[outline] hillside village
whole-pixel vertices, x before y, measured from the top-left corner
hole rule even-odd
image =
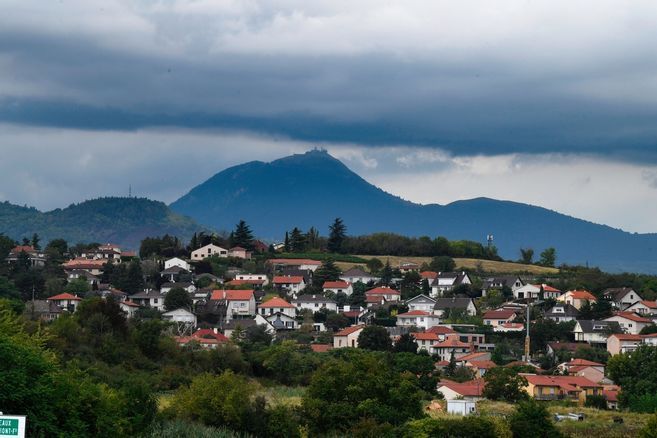
[[[127,321],[161,320],[165,325],[164,333],[183,351],[217,351],[229,345],[240,346],[245,339],[262,333],[272,345],[295,345],[321,355],[344,349],[406,351],[431,360],[432,366],[428,372],[433,398],[446,401],[447,405],[435,409],[460,410],[462,401],[474,402],[469,408],[474,412],[478,401],[505,399],[492,385],[510,385],[519,378],[518,390],[537,401],[569,401],[575,406],[593,406],[609,410],[627,409],[631,397],[606,369],[608,360],[618,355],[630,355],[640,348],[657,348],[657,303],[651,290],[646,295],[628,286],[587,290],[579,288],[560,290],[560,285],[567,284],[554,268],[553,274],[504,274],[458,269],[451,257],[437,256],[422,264],[402,259],[393,266],[387,258],[324,253],[294,255],[287,235],[285,245],[268,245],[253,238],[247,225],[241,222],[228,240],[195,235],[188,248],[178,242],[163,249],[173,238],[153,238],[142,243],[140,254],[109,243],[97,245],[79,245],[56,253],[52,244],[42,251],[37,240],[12,247],[5,258],[8,268],[26,274],[51,270],[62,278],[56,287],[51,279],[40,285],[41,291],[22,291],[25,317],[48,324],[73,315],[90,299],[115,302]]]

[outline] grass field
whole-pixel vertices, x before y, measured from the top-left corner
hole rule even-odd
[[[546,267],[516,263],[474,259],[466,258],[454,258],[457,269],[480,270],[487,273],[512,274],[517,273],[540,275],[547,275],[559,273],[558,269]],[[428,263],[431,261],[431,257],[410,257],[388,256],[379,256],[357,255],[356,257],[367,260],[373,258],[379,258],[383,263],[390,262],[391,266],[395,267],[399,266],[401,262],[411,262],[419,264]],[[363,263],[336,262],[342,270],[346,270]]]

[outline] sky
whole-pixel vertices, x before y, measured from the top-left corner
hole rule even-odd
[[[633,232],[657,232],[657,57],[653,56],[657,32],[657,4],[653,1],[429,1],[161,0],[135,1],[103,0],[0,0],[0,199],[48,210],[98,196],[134,194],[170,202],[223,168],[249,160],[267,161],[315,147],[324,147],[367,180],[398,196],[420,203],[444,203],[481,196],[525,202]]]

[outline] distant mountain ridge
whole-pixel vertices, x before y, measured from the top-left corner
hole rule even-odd
[[[41,212],[34,208],[22,207],[6,202],[0,203],[0,232],[16,240],[38,233],[43,242],[56,238],[66,239],[71,245],[80,242],[111,242],[123,247],[137,250],[142,239],[146,237],[167,234],[189,239],[194,232],[207,229],[201,226],[192,219],[173,212],[164,203],[143,198],[130,198],[108,197],[86,201],[63,208],[47,212]]]
[[[484,241],[487,234],[493,234],[500,253],[505,258],[514,259],[519,257],[519,248],[532,247],[537,253],[550,246],[557,248],[558,263],[588,264],[612,271],[631,271],[657,273],[657,234],[634,234],[568,216],[543,208],[515,202],[481,198],[459,201],[444,205],[419,205],[390,194],[369,183],[324,151],[315,150],[303,154],[293,155],[267,163],[255,161],[231,167],[216,174],[170,205],[173,210],[219,230],[229,230],[241,219],[246,220],[258,236],[280,240],[285,231],[296,225],[305,229],[315,225],[323,234],[334,217],[343,217],[350,234],[355,235],[384,231],[413,236],[423,235]]]

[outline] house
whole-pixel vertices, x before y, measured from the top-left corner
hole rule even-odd
[[[323,285],[323,291],[325,294],[329,292],[334,294],[343,293],[348,296],[352,295],[353,291],[353,287],[351,283],[346,281],[341,280],[339,281],[326,281]]]
[[[133,317],[137,311],[141,306],[138,304],[130,300],[126,300],[119,302],[120,309],[127,315],[125,316],[129,319]]]
[[[569,304],[563,303],[559,303],[552,307],[552,308],[545,312],[544,318],[552,320],[558,323],[562,322],[575,321],[580,312],[573,306]]]
[[[445,317],[452,312],[461,312],[470,316],[476,315],[477,309],[472,299],[465,297],[453,297],[449,298],[436,298],[433,311],[437,316]]]
[[[33,247],[28,245],[23,245],[21,246],[17,246],[11,249],[7,257],[6,256],[6,261],[11,264],[15,263],[21,258],[21,254],[24,254],[30,266],[35,267],[42,267],[45,265],[47,258],[44,252]]]
[[[614,333],[609,336],[607,340],[607,351],[613,356],[622,353],[634,352],[643,342],[643,337],[638,334],[634,334]]]
[[[147,307],[154,308],[160,311],[164,309],[164,295],[158,291],[154,290],[150,290],[133,294],[135,295],[130,296],[130,300],[142,306]]]
[[[626,308],[626,312],[633,312],[638,314],[644,316],[648,317],[657,315],[657,301],[651,301],[643,300],[635,303]]]
[[[196,315],[190,311],[183,308],[180,308],[169,311],[162,314],[162,319],[168,321],[176,323],[188,325],[192,327],[196,327],[197,321]]]
[[[454,399],[452,400],[447,400],[447,413],[453,415],[458,415],[465,416],[477,413],[476,412],[476,402],[474,401],[459,399]]]
[[[49,297],[46,301],[53,303],[62,309],[70,312],[74,312],[82,299],[76,296],[69,293],[62,293]]]
[[[308,259],[269,259],[266,263],[271,266],[274,270],[278,270],[288,268],[294,268],[305,271],[309,271],[314,272],[322,263],[319,261]]]
[[[568,342],[560,342],[551,342],[547,344],[547,355],[554,357],[560,352],[566,351],[572,354],[576,353],[577,349],[583,345],[582,343]]]
[[[44,321],[52,321],[58,318],[63,312],[62,308],[55,303],[47,300],[34,300],[25,302],[25,315],[29,315],[32,319],[38,319]]]
[[[213,244],[209,244],[191,252],[191,261],[197,261],[202,260],[208,257],[216,256],[224,258],[224,257],[228,257],[228,250]]]
[[[400,263],[398,268],[401,273],[405,274],[409,272],[415,272],[419,271],[420,266],[416,263],[410,262],[403,262],[401,263]]]
[[[191,267],[190,263],[183,259],[176,257],[169,259],[164,262],[164,268],[165,270],[169,269],[173,267],[178,267],[183,269],[188,272],[191,272]]]
[[[460,383],[445,379],[442,379],[437,385],[437,392],[441,393],[444,399],[449,401],[452,400],[478,401],[483,399],[483,390],[485,386],[485,381],[482,379],[477,379],[470,381]]]
[[[241,319],[252,316],[256,314],[256,302],[253,290],[213,290],[210,299],[212,301],[218,301],[225,302],[226,310],[224,321],[229,322],[234,319]]]
[[[280,311],[267,315],[262,315],[277,331],[284,330],[294,330],[300,327],[301,322],[297,321],[294,317]]]
[[[559,290],[546,284],[528,284],[517,288],[513,292],[514,298],[519,299],[527,299],[536,300],[540,298],[545,299],[556,299],[563,293]]]
[[[296,310],[294,306],[280,297],[273,297],[267,301],[257,306],[257,313],[263,316],[269,316],[277,313],[281,313],[293,318],[296,316]]]
[[[653,321],[644,317],[638,315],[632,312],[618,312],[610,317],[603,319],[606,321],[614,321],[618,323],[623,331],[624,332],[630,334],[639,334],[644,327],[648,326],[653,324]]]
[[[602,395],[603,386],[580,376],[563,376],[541,375],[522,373],[518,373],[527,379],[527,384],[524,388],[527,393],[536,400],[565,400],[577,401],[582,404],[586,401],[588,395]]]
[[[190,282],[178,282],[174,283],[168,282],[161,285],[160,290],[161,293],[164,294],[168,293],[171,290],[175,288],[180,288],[191,294],[195,292],[196,288],[194,284]]]
[[[580,310],[584,304],[588,302],[590,305],[597,302],[597,298],[589,292],[584,290],[575,290],[573,291],[569,291],[563,294],[557,298],[557,302],[558,301],[573,305],[576,309]]]
[[[622,330],[618,322],[614,321],[577,320],[576,324],[573,330],[574,336],[576,342],[587,342],[591,344],[607,344],[607,338],[613,333],[621,333]]]
[[[274,276],[272,283],[279,291],[282,291],[295,297],[307,286],[302,276]]]
[[[504,332],[502,333],[511,332],[523,332],[526,328],[523,323],[515,322],[504,322],[499,324],[493,328],[494,332]]]
[[[468,274],[465,272],[458,273],[454,272],[439,272],[437,276],[431,285],[431,296],[434,297],[442,296],[445,292],[453,290],[456,287],[463,284],[471,285],[472,282]]]
[[[410,311],[423,311],[433,313],[436,300],[425,295],[421,294],[407,300],[406,303]]]
[[[269,284],[269,280],[266,274],[257,274],[243,273],[241,274],[237,274],[234,279],[235,280],[247,282],[255,282],[253,283],[244,283],[247,284],[252,284],[256,285],[265,286]]]
[[[557,369],[563,373],[564,372],[569,375],[585,377],[586,378],[593,382],[601,382],[605,377],[605,365],[600,363],[582,359],[572,359],[568,362],[565,362],[558,365]]]
[[[78,269],[74,269],[67,272],[67,280],[69,281],[76,280],[81,278],[86,280],[89,284],[92,290],[100,285],[100,277],[93,275],[86,270]]]
[[[358,325],[354,326],[348,327],[334,334],[333,339],[333,348],[344,348],[349,347],[354,348],[358,348],[358,338],[365,326],[363,325]]]
[[[517,315],[517,311],[510,309],[505,309],[503,310],[495,310],[487,311],[483,316],[483,320],[484,324],[489,326],[496,327],[502,324],[507,323],[511,323],[515,319]]]
[[[242,333],[251,327],[260,326],[258,325],[265,327],[265,331],[270,334],[275,334],[276,330],[265,318],[260,315],[256,315],[256,317],[251,319],[233,319],[223,325],[223,332],[226,337],[231,338],[236,330],[241,331]]]
[[[524,283],[520,277],[516,276],[500,276],[498,277],[490,277],[483,280],[482,285],[482,296],[486,296],[487,293],[492,290],[497,290],[501,291],[506,288],[507,288],[513,292],[524,285]]]
[[[602,296],[607,300],[611,301],[614,307],[621,310],[625,310],[633,304],[642,300],[641,296],[635,291],[631,288],[625,287],[619,288],[610,288],[606,289],[602,292]]]
[[[474,372],[476,378],[483,378],[488,370],[497,367],[496,363],[489,359],[474,359],[465,361],[463,366],[470,369]],[[459,359],[463,361],[463,358]]]
[[[176,342],[181,346],[198,345],[202,348],[207,349],[215,349],[220,345],[228,344],[231,340],[223,334],[213,329],[199,329],[190,336],[183,336],[175,337]]]
[[[371,282],[376,282],[380,280],[380,278],[372,275],[358,268],[352,268],[343,273],[340,277],[341,280],[351,283],[352,285],[357,282],[360,282],[364,284],[367,284]]]
[[[386,286],[382,286],[368,290],[365,294],[367,300],[369,298],[381,300],[383,298],[387,302],[399,302],[401,297],[400,292],[396,290]]]
[[[449,338],[444,341],[433,344],[430,348],[430,353],[438,356],[440,361],[441,360],[449,361],[453,354],[456,359],[471,352],[471,345],[460,341],[456,339],[451,339]]]
[[[76,258],[66,262],[62,264],[63,269],[67,274],[74,270],[83,270],[95,276],[101,276],[103,273],[105,264],[108,263],[106,259],[99,259],[91,260],[84,258]]]
[[[309,310],[313,312],[317,312],[323,309],[327,309],[329,311],[337,312],[337,303],[333,300],[322,295],[299,295],[296,299],[292,300],[292,304],[299,310],[305,309]]]
[[[246,249],[242,247],[236,246],[237,247],[230,248],[228,251],[228,257],[231,257],[243,259],[251,259],[252,255],[251,251],[249,251]]]
[[[92,260],[103,260],[111,263],[116,261],[120,261],[122,254],[121,248],[117,245],[109,243],[106,243],[95,248],[91,248],[81,253],[80,256],[87,259]]]
[[[437,272],[431,271],[423,271],[419,273],[422,280],[427,280],[429,285],[431,285],[433,281],[437,278],[438,274]]]
[[[436,316],[432,312],[428,312],[419,310],[414,310],[404,313],[398,314],[396,324],[398,326],[412,326],[427,329],[430,327],[440,324],[440,317]]]
[[[445,339],[444,334],[441,339],[441,337],[439,334],[431,332],[415,332],[410,334],[413,336],[418,347],[418,351],[421,350],[429,351],[431,346]]]
[[[189,281],[191,278],[191,272],[179,266],[172,266],[167,268],[160,272],[160,276],[165,279],[169,282]]]

